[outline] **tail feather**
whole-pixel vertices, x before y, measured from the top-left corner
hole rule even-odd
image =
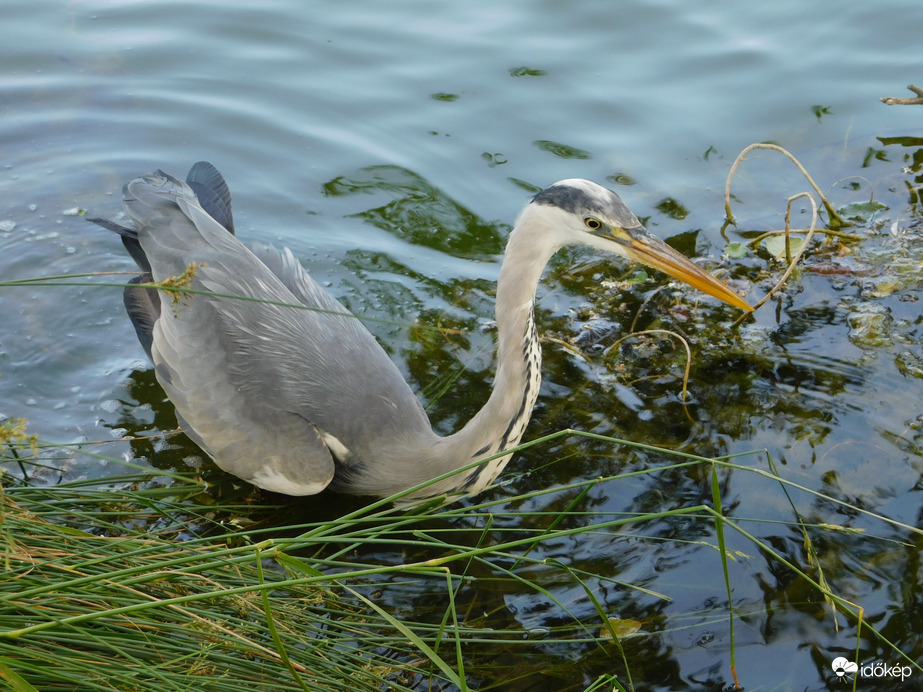
[[[227,184],[220,172],[211,164],[203,160],[193,165],[188,174],[186,182],[193,191],[202,209],[225,228],[230,234],[235,234],[231,205],[231,195]],[[138,239],[138,230],[132,225],[122,225],[112,220],[94,217],[87,220],[120,235],[124,246],[143,272],[150,273],[151,267]],[[127,202],[134,201],[127,185],[123,189],[123,199]],[[157,174],[169,181],[182,185],[177,180],[158,170]]]
[[[200,204],[205,211],[233,235],[235,233],[231,205],[231,195],[226,182],[218,170],[211,164],[203,160],[193,165],[186,179],[187,184],[193,189]]]
[[[142,271],[149,274],[151,271],[151,267],[144,251],[142,248],[138,239],[138,232],[136,228],[121,225],[111,220],[96,217],[86,219],[89,221],[118,234],[121,238],[123,245]]]
[[[119,235],[125,248],[143,273],[130,281],[123,294],[126,309],[144,350],[151,356],[153,327],[160,315],[160,297],[157,291],[141,288],[135,284],[153,282],[151,265],[139,239],[139,229],[131,221],[124,225],[108,219],[94,217],[87,220]],[[193,192],[201,208],[231,234],[235,234],[231,206],[231,197],[229,189],[222,175],[211,163],[200,161],[192,166],[185,182]],[[162,180],[158,190],[147,190],[143,185],[134,187],[144,199],[138,201],[130,190],[131,182],[123,188],[123,200],[129,212],[143,210],[148,215],[155,212],[157,207],[166,204],[175,204],[176,196],[189,196],[181,190],[183,183],[159,170],[151,175]],[[174,186],[175,195],[163,194],[164,188]],[[145,224],[145,215],[141,214],[139,223]]]

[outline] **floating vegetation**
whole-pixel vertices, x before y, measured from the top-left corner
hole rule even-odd
[[[523,66],[512,68],[509,71],[510,75],[514,77],[533,77],[544,76],[548,73],[545,70]]]
[[[592,158],[592,154],[585,150],[565,144],[548,140],[538,140],[532,143],[540,150],[551,154],[559,158],[570,159],[588,159]]]

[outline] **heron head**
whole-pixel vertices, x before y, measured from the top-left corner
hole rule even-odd
[[[706,293],[744,310],[751,311],[752,307],[727,286],[677,251],[644,229],[642,224],[616,193],[593,182],[581,179],[569,179],[557,182],[536,195],[524,213],[524,217],[547,228],[560,246],[571,244],[582,244],[619,255],[657,269]]]

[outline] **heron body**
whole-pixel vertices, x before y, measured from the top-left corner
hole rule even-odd
[[[518,445],[537,399],[541,376],[541,352],[533,314],[535,291],[547,261],[563,245],[579,243],[642,261],[743,309],[751,309],[732,290],[648,233],[615,193],[586,180],[562,180],[536,195],[523,211],[511,233],[496,288],[497,370],[492,392],[482,409],[456,433],[442,437],[433,431],[425,411],[391,359],[361,322],[314,281],[289,250],[260,244],[244,245],[234,234],[230,192],[222,176],[210,163],[195,163],[184,183],[158,170],[128,183],[123,194],[130,225],[92,219],[117,233],[143,272],[125,291],[125,304],[140,340],[154,363],[156,377],[175,407],[181,428],[224,470],[265,489],[291,495],[312,495],[330,486],[349,493],[386,497],[499,454],[485,463],[426,486],[405,499],[460,492],[474,494],[491,484],[511,457],[501,453]],[[173,294],[137,285],[185,275],[196,292],[183,304],[173,306]]]

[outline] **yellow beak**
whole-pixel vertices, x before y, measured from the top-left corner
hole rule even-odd
[[[725,284],[721,282],[680,253],[642,228],[620,229],[626,236],[614,235],[608,237],[621,245],[623,253],[627,257],[659,270],[703,292],[741,309],[750,312],[753,308]]]

